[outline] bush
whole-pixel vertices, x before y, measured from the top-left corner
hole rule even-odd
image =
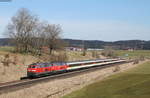
[[[139,57],[140,61],[144,61],[145,60],[145,56],[142,55]]]
[[[115,66],[115,69],[112,71],[115,72],[120,71],[120,66]]]
[[[113,58],[117,57],[116,53],[112,50],[105,50],[100,54],[106,57],[110,57]]]
[[[92,57],[97,58],[99,58],[99,55],[97,51],[92,51]]]
[[[138,64],[139,63],[139,59],[138,58],[133,60],[133,64]]]
[[[86,56],[86,49],[84,49],[82,53],[82,56]]]

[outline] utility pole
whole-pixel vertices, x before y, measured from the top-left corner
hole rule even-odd
[[[86,51],[85,42],[83,39],[82,42],[83,54],[81,55],[85,56],[86,55]]]

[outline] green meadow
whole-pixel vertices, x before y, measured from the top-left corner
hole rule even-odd
[[[124,50],[116,50],[115,53],[117,56],[124,57],[137,58],[143,56],[147,58],[150,58],[150,50],[136,50],[132,51]]]
[[[150,61],[149,61],[142,64],[135,68],[129,70],[125,72],[120,73],[115,75],[113,75],[107,78],[102,81],[99,81],[90,85],[87,86],[79,90],[72,92],[72,93],[65,96],[62,98],[150,98]]]

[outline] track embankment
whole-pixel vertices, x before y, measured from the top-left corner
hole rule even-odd
[[[96,70],[97,68],[96,69],[95,67],[95,71],[82,72],[82,74],[74,75],[70,77],[68,76],[70,75],[66,75],[66,77],[57,78],[53,79],[49,82],[44,83],[42,82],[39,83],[35,85],[33,84],[32,83],[30,84],[35,86],[30,86],[23,89],[18,90],[13,92],[5,93],[1,93],[0,97],[11,98],[20,98],[20,95],[23,98],[52,98],[59,98],[64,95],[70,93],[70,92],[81,88],[82,87],[83,87],[98,80],[101,80],[105,78],[106,77],[119,72],[122,71],[126,70],[134,67],[138,65],[133,64],[130,62],[131,63],[121,64],[117,64],[116,66],[106,67],[99,70]],[[70,78],[67,78],[68,77]]]

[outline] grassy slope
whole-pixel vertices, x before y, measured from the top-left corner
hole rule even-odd
[[[108,78],[102,81],[100,81],[98,82],[85,87],[80,90],[73,92],[70,94],[66,96],[63,97],[66,98],[150,98],[150,61],[148,62],[147,62],[142,65],[137,67],[137,68],[129,70],[129,71],[119,74],[111,76]]]
[[[15,53],[13,52],[14,48],[15,47],[10,47],[4,46],[6,47],[0,47],[0,83],[2,82],[6,82],[15,80],[19,80],[20,78],[21,77],[26,76],[26,71],[27,65],[40,61],[42,59],[40,59],[36,56],[34,56],[30,54],[25,54]],[[78,52],[71,51],[67,52],[67,54],[69,58],[68,60],[73,61],[80,60],[84,60],[93,59],[90,53],[86,53],[88,54],[86,56],[82,56],[82,52]],[[2,62],[4,61],[4,59],[6,54],[9,54],[9,62],[10,60],[9,66],[6,66],[6,68]],[[11,62],[15,62],[16,63],[11,63]],[[8,70],[5,70],[6,69]]]

